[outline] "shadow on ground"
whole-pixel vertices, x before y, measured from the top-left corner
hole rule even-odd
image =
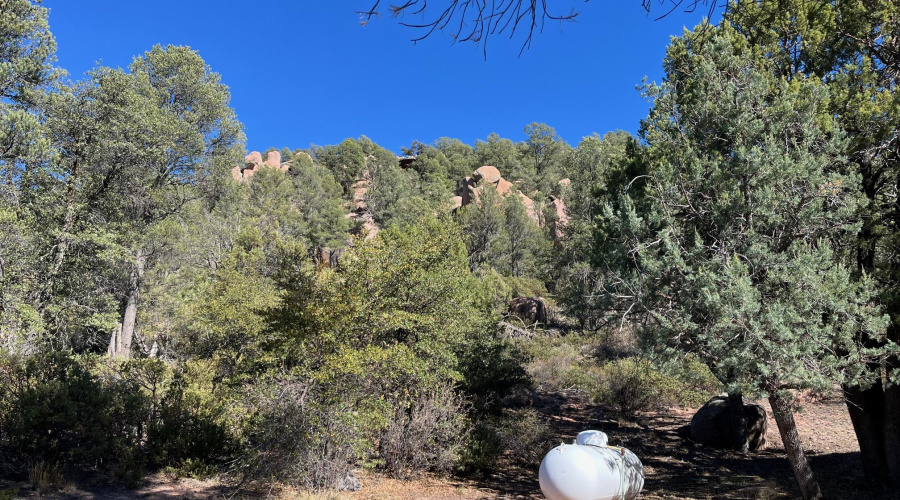
[[[648,500],[713,499],[800,499],[800,493],[782,448],[773,448],[747,455],[698,445],[679,435],[678,429],[689,423],[690,414],[660,414],[648,415],[633,423],[618,422],[607,417],[603,408],[591,404],[574,394],[540,394],[535,400],[535,408],[539,410],[551,427],[554,436],[561,442],[572,442],[577,433],[586,429],[599,429],[609,434],[609,444],[626,447],[640,457],[645,469],[645,487],[640,498]],[[819,453],[812,452],[809,459],[827,497],[833,499],[855,499],[888,500],[900,499],[900,492],[872,488],[862,476],[859,452]],[[537,479],[537,468],[508,467],[486,479],[477,482],[480,489],[493,491],[482,498],[542,499]]]

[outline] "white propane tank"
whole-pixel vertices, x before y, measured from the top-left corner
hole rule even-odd
[[[608,440],[605,433],[591,430],[579,433],[574,444],[570,445],[563,444],[551,450],[545,457],[540,465],[539,478],[540,487],[545,497],[550,500],[632,500],[637,498],[643,487],[644,475],[642,464],[635,454],[626,449],[607,445]]]

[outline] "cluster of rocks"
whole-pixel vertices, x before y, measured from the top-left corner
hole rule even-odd
[[[262,156],[258,151],[254,151],[244,157],[244,166],[235,166],[231,171],[233,179],[237,181],[247,181],[257,172],[264,167],[273,168],[277,168],[284,172],[289,171],[291,161],[282,162],[281,152],[275,151],[271,151],[267,153],[265,161],[263,161]]]
[[[351,188],[353,195],[349,205],[350,212],[345,216],[360,224],[364,239],[372,239],[377,235],[380,229],[376,223],[366,201],[371,182],[369,172],[364,172],[363,177],[355,181]]]
[[[480,203],[481,195],[488,184],[492,185],[498,194],[504,198],[513,193],[520,197],[528,215],[531,219],[540,224],[543,222],[533,199],[515,188],[515,184],[503,178],[498,169],[493,166],[482,166],[474,171],[471,177],[467,177],[459,181],[452,201],[454,210],[468,205],[472,203]],[[563,234],[562,229],[568,224],[569,218],[565,203],[561,197],[550,195],[550,201],[556,215],[555,230],[557,237],[561,238]],[[561,189],[570,185],[570,180],[566,178],[558,182]]]
[[[481,195],[488,184],[492,185],[500,196],[505,197],[512,193],[518,195],[526,209],[528,216],[536,222],[539,222],[538,214],[535,209],[535,204],[533,200],[522,192],[514,189],[514,184],[503,178],[497,168],[493,166],[482,166],[475,170],[471,177],[467,177],[458,182],[454,197],[452,198],[454,209],[469,205],[474,202],[479,204]]]
[[[502,198],[513,194],[520,197],[529,218],[541,225],[542,218],[533,199],[515,188],[513,183],[503,178],[498,169],[493,166],[482,166],[475,170],[471,176],[459,181],[452,201],[454,210],[474,203],[480,203],[481,195],[489,183]],[[367,194],[370,187],[370,180],[367,172],[351,186],[352,198],[348,205],[349,212],[346,217],[358,222],[366,239],[373,238],[379,231],[367,204]],[[291,161],[283,161],[279,151],[271,151],[266,154],[265,161],[259,151],[254,151],[244,157],[244,165],[232,167],[231,174],[235,181],[246,182],[262,168],[277,168],[283,172],[290,170]],[[556,215],[555,228],[557,237],[562,237],[562,229],[569,221],[565,204],[560,197],[550,196],[551,204]],[[570,179],[563,179],[560,183],[560,187],[568,186]],[[409,160],[410,157],[401,157],[397,159],[402,163],[404,159]]]

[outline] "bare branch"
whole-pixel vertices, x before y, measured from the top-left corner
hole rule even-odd
[[[482,46],[485,57],[487,56],[487,43],[490,35],[507,34],[511,40],[519,33],[525,33],[519,55],[531,46],[535,32],[541,33],[547,21],[575,22],[579,14],[574,8],[565,14],[550,9],[551,0],[442,0],[429,6],[428,0],[403,0],[398,4],[391,4],[385,9],[381,0],[372,0],[371,9],[356,12],[361,16],[361,24],[365,25],[374,18],[380,17],[383,10],[388,11],[392,17],[399,18],[402,26],[420,30],[420,34],[410,39],[415,43],[427,38],[437,31],[445,32],[451,36],[454,42],[473,42]],[[665,11],[654,19],[659,20],[678,10],[688,13],[696,12],[699,6],[707,7],[707,19],[711,18],[717,9],[725,6],[728,0],[641,0],[641,5],[648,15],[658,7],[663,6]],[[404,20],[416,16],[420,17],[419,21]]]
[[[387,9],[392,17],[405,18],[421,15],[421,21],[415,22],[401,20],[400,25],[423,31],[420,35],[411,39],[415,43],[425,39],[437,31],[448,32],[455,42],[471,42],[482,45],[485,57],[487,53],[487,41],[491,35],[508,34],[511,39],[521,32],[527,33],[521,47],[520,54],[530,47],[535,32],[541,33],[547,21],[574,22],[579,14],[574,9],[564,14],[557,13],[549,9],[548,0],[446,0],[446,7],[435,15],[429,16],[435,10],[429,9],[428,0],[404,0],[402,4],[390,5]],[[376,0],[368,11],[357,11],[361,18],[361,24],[365,25],[374,18],[382,16],[382,0]]]

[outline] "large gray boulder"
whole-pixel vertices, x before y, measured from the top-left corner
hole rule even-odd
[[[690,436],[692,440],[698,443],[717,448],[733,448],[733,439],[731,413],[726,395],[720,395],[712,398],[699,409],[692,419],[690,425]],[[766,442],[767,418],[764,408],[758,404],[745,402],[743,406],[747,426],[749,451],[758,451],[764,447]]]

